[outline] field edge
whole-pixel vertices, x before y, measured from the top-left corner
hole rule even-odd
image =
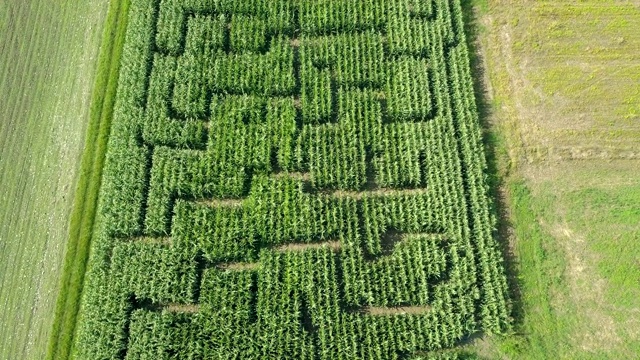
[[[102,174],[118,80],[119,67],[127,21],[127,16],[130,0],[110,0],[108,13],[105,20],[96,73],[96,78],[91,97],[89,122],[85,136],[85,142],[69,225],[69,234],[52,329],[47,348],[46,359],[68,359],[71,353],[87,264],[88,260]]]
[[[474,76],[474,88],[479,110],[485,150],[488,160],[488,177],[490,192],[495,202],[493,210],[497,220],[497,234],[502,250],[512,303],[513,328],[507,333],[484,337],[469,344],[468,349],[484,359],[516,359],[545,357],[558,359],[561,339],[557,315],[553,310],[552,297],[565,266],[563,255],[551,236],[540,223],[538,210],[532,190],[522,172],[523,146],[517,129],[505,119],[509,117],[502,108],[504,100],[495,94],[492,73],[487,57],[491,56],[486,47],[487,29],[483,19],[490,11],[488,2],[484,0],[462,0],[465,18],[465,25]],[[544,337],[557,339],[551,343]]]

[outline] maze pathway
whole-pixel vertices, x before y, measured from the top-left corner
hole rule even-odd
[[[91,359],[132,359],[154,357],[184,359],[397,359],[453,347],[477,331],[501,332],[509,325],[509,308],[500,252],[492,236],[493,224],[483,171],[485,166],[459,0],[349,0],[132,0],[99,212],[99,222],[77,340],[77,357]]]

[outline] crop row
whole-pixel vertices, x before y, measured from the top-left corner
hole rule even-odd
[[[171,249],[164,246],[136,243],[119,245],[114,248],[110,281],[103,290],[109,290],[101,299],[100,327],[93,329],[102,333],[89,348],[81,351],[101,349],[100,356],[116,356],[123,349],[127,349],[127,358],[143,357],[147,354],[173,354],[179,358],[250,358],[268,354],[282,358],[302,358],[304,353],[310,358],[331,359],[352,358],[358,354],[363,358],[380,359],[396,358],[398,351],[432,350],[453,345],[466,329],[474,326],[471,314],[473,301],[455,295],[461,288],[454,283],[435,283],[424,289],[398,288],[391,279],[408,278],[398,284],[418,285],[427,283],[419,276],[434,277],[430,268],[447,257],[434,238],[426,245],[420,244],[419,236],[409,240],[389,257],[366,265],[360,270],[368,275],[364,282],[371,295],[383,302],[385,294],[400,296],[413,290],[420,290],[434,299],[422,313],[410,315],[372,316],[349,310],[340,295],[340,274],[344,274],[344,264],[352,255],[337,255],[328,248],[298,252],[263,251],[260,255],[260,269],[247,271],[223,271],[213,268],[204,270],[197,298],[199,305],[196,313],[175,311],[161,305],[174,302],[191,303],[194,298],[194,284],[197,278],[196,262],[184,255],[187,249]],[[409,253],[422,259],[422,263],[405,262]],[[122,319],[130,323],[128,327],[123,327]]]
[[[240,41],[263,41],[265,37],[281,34],[292,35],[296,29],[303,34],[312,36],[343,32],[370,30],[392,32],[400,35],[407,31],[410,36],[408,40],[395,37],[395,45],[406,45],[405,41],[411,42],[411,51],[422,48],[412,41],[422,41],[423,32],[417,31],[421,28],[414,26],[432,19],[436,16],[432,1],[408,0],[370,0],[360,1],[338,0],[302,0],[298,1],[280,0],[262,0],[246,1],[224,0],[160,0],[156,41],[160,49],[176,56],[182,51],[184,31],[190,14],[205,14],[212,15],[229,14],[235,17],[231,19],[231,39],[244,39]],[[450,4],[446,4],[434,8],[438,11],[445,11],[439,16],[450,24]],[[241,47],[244,50],[257,50],[260,46]],[[409,50],[402,46],[397,49]]]

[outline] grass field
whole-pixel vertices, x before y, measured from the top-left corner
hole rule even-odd
[[[44,357],[54,315],[54,309],[68,233],[68,225],[89,111],[89,103],[102,27],[107,4],[101,1],[9,1],[0,4],[0,190],[2,197],[0,208],[0,359],[40,359]]]
[[[638,295],[640,247],[640,212],[638,208],[640,189],[640,111],[640,36],[635,26],[640,20],[640,3],[636,1],[605,2],[601,1],[523,1],[516,4],[505,1],[478,1],[475,6],[474,23],[478,34],[477,53],[484,61],[484,94],[489,132],[494,140],[498,167],[503,180],[500,192],[504,196],[505,214],[502,227],[510,239],[513,262],[519,278],[516,336],[508,339],[479,341],[475,348],[489,358],[539,359],[610,359],[633,358],[640,352],[640,299]]]

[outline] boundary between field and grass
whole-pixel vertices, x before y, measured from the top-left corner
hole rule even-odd
[[[91,97],[90,119],[85,137],[85,142],[69,225],[69,235],[52,329],[49,340],[46,359],[53,360],[64,360],[70,357],[84,282],[85,273],[89,255],[103,167],[108,140],[118,80],[120,61],[127,24],[127,17],[130,0],[110,0],[108,14],[105,20],[95,81]]]
[[[545,341],[544,336],[551,337],[558,333],[558,325],[551,306],[550,291],[554,279],[548,277],[550,273],[556,274],[561,268],[561,255],[553,248],[549,248],[550,235],[545,232],[537,220],[532,196],[523,176],[518,170],[518,159],[510,154],[510,150],[519,150],[519,140],[515,138],[510,130],[495,120],[495,113],[499,103],[489,97],[486,86],[488,67],[481,50],[481,41],[484,28],[479,18],[490,10],[487,0],[461,0],[471,66],[473,72],[474,89],[479,115],[488,167],[487,171],[489,190],[493,203],[492,211],[497,220],[496,236],[501,247],[508,280],[514,323],[514,327],[509,333],[498,336],[491,341],[500,355],[510,358],[519,358],[526,354],[537,354],[551,358],[558,358],[557,348]]]

